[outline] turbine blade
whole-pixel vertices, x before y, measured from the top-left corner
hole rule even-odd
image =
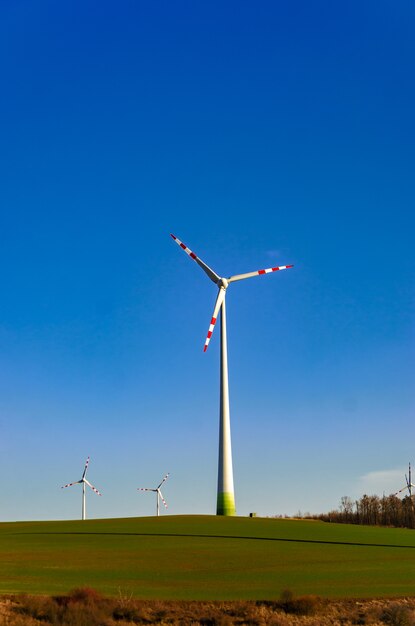
[[[142,488],[137,488],[137,490],[144,491],[156,492],[157,490],[158,489]]]
[[[221,287],[219,290],[212,317],[205,342],[204,347],[204,352],[206,352],[212,335],[214,330],[218,314],[224,300],[226,292],[225,288]]]
[[[178,238],[171,234],[171,236],[176,242],[186,253],[191,258],[198,263],[198,264],[205,272],[212,281],[217,284],[220,279],[221,278],[194,253],[182,242]]]
[[[84,482],[98,495],[102,496],[102,495],[88,480],[84,479]]]
[[[168,508],[168,506],[159,488],[158,491],[158,492],[163,503],[166,509]]]
[[[167,473],[162,480],[158,486],[157,488],[158,490],[165,481],[166,481],[169,476],[169,473]]]
[[[400,493],[407,490],[408,486],[406,486],[404,487],[398,491],[393,494],[395,496],[396,496]]]
[[[87,471],[90,459],[89,455],[88,457],[85,464],[84,471],[82,477],[82,479],[85,478]]]
[[[228,283],[248,278],[275,272],[281,270],[288,269],[293,267],[292,263],[291,265],[286,265],[269,268],[252,272],[232,276],[227,279]]]
[[[66,484],[60,488],[65,488],[78,484],[82,482],[82,480],[78,481],[72,483]]]

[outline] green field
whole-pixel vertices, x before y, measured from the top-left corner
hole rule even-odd
[[[332,524],[312,521],[210,516],[164,516],[164,517],[77,521],[0,523],[0,593],[64,593],[75,587],[89,586],[109,595],[133,593],[135,598],[160,599],[277,599],[283,589],[290,589],[296,594],[316,594],[326,597],[375,597],[413,595],[415,591],[415,532],[411,530]]]

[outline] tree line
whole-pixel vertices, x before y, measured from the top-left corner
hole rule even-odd
[[[411,528],[415,528],[415,516],[414,501],[413,497],[407,496],[401,499],[394,495],[379,497],[375,495],[370,496],[365,494],[359,499],[354,501],[349,496],[342,496],[339,509],[318,515],[306,516],[328,522],[389,526]]]

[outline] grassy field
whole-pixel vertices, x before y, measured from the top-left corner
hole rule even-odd
[[[133,593],[135,598],[161,599],[277,599],[285,588],[297,594],[316,594],[331,598],[354,597],[389,597],[415,594],[415,532],[411,530],[331,524],[313,521],[204,516],[166,516],[158,518],[135,518],[106,520],[0,523],[0,594],[20,592],[58,594],[80,586],[90,586],[108,595]]]

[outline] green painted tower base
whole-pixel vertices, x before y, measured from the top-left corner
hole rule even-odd
[[[235,502],[233,493],[218,493],[217,500],[217,515],[228,516],[234,516],[236,513]]]

